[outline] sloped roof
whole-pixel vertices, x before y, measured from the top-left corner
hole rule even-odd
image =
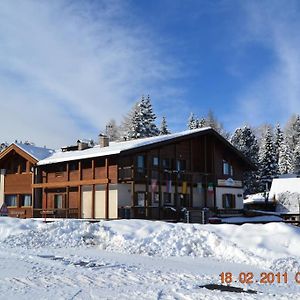
[[[38,147],[33,145],[20,143],[12,143],[28,154],[36,160],[39,161],[44,159],[47,157],[48,157],[54,153],[54,150],[42,147]]]
[[[62,152],[64,151],[57,151],[50,156],[40,161],[39,161],[38,165],[43,165],[67,161],[97,157],[107,156],[109,155],[118,154],[124,151],[131,150],[145,146],[154,144],[174,139],[180,137],[186,136],[198,132],[207,131],[211,127],[199,128],[201,129],[188,130],[181,132],[165,135],[158,136],[139,139],[127,141],[115,142],[110,142],[109,146],[100,148],[99,145],[84,150],[70,151]]]
[[[144,147],[154,145],[160,143],[167,142],[175,139],[182,138],[195,135],[200,134],[212,133],[213,134],[224,143],[241,158],[244,162],[253,167],[250,161],[239,151],[234,147],[224,138],[214,130],[210,127],[206,127],[202,128],[189,130],[171,134],[139,139],[129,141],[115,142],[110,142],[109,146],[100,148],[99,145],[83,150],[68,151],[64,152],[60,150],[53,153],[53,154],[38,162],[38,165],[44,165],[68,161],[98,157],[108,156],[110,155],[119,154],[122,152],[133,150]]]

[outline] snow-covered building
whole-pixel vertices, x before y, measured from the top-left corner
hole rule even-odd
[[[25,217],[40,217],[44,215],[52,217],[111,219],[126,217],[158,219],[170,218],[179,213],[182,208],[197,209],[208,208],[216,214],[237,211],[243,209],[243,191],[242,176],[244,171],[253,169],[252,164],[234,147],[212,128],[207,127],[177,133],[121,142],[112,142],[104,135],[99,135],[99,145],[93,145],[86,141],[78,140],[77,145],[64,147],[57,151],[27,144],[15,143],[0,153],[0,205],[6,203],[10,216]]]
[[[32,185],[34,180],[34,167],[38,161],[52,154],[53,150],[42,147],[37,147],[31,144],[13,143],[0,153],[0,206],[1,208],[4,202],[8,208],[8,212],[10,216],[24,217],[32,217],[33,215],[34,197],[37,203],[42,195],[37,194],[35,198]]]
[[[268,199],[276,203],[276,211],[283,212],[299,214],[300,212],[300,176],[296,174],[285,174],[273,179]]]
[[[127,217],[157,219],[170,218],[170,212],[179,212],[182,207],[193,209],[207,207],[216,213],[243,209],[243,196],[242,175],[244,171],[253,169],[252,164],[234,147],[230,143],[214,130],[208,127],[166,135],[121,142],[110,142],[106,136],[100,136],[99,146],[77,148],[66,147],[37,163],[35,181],[32,186],[36,194],[41,194],[40,202],[36,204],[35,209],[37,217],[42,213],[58,217],[95,218],[115,219],[121,217]]]

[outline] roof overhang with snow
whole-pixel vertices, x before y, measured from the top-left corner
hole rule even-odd
[[[39,161],[37,165],[45,165],[69,161],[92,158],[110,156],[112,155],[125,154],[132,152],[140,151],[170,143],[174,141],[179,141],[204,135],[213,135],[238,156],[248,168],[253,169],[256,167],[238,150],[222,136],[210,127],[206,127],[171,134],[140,139],[118,142],[112,142],[106,147],[101,148],[98,144],[92,148],[81,150],[65,152],[59,151],[54,152],[51,156]]]

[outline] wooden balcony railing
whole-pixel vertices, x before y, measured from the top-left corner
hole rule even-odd
[[[45,218],[43,217],[52,218],[78,218],[78,208],[70,208],[56,209],[49,208],[45,209],[34,209],[33,212],[33,217],[38,218]]]

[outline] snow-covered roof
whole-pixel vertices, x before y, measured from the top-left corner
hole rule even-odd
[[[269,199],[275,198],[281,193],[287,192],[294,193],[300,193],[300,178],[293,176],[294,177],[280,178],[273,178],[271,188],[269,194]]]
[[[64,151],[59,150],[55,152],[50,156],[38,162],[38,165],[43,165],[56,163],[65,161],[69,161],[89,158],[106,156],[120,153],[124,151],[133,149],[149,145],[174,139],[180,137],[187,136],[196,133],[211,130],[211,127],[205,127],[203,128],[188,130],[171,134],[139,139],[129,141],[115,142],[110,142],[109,146],[100,148],[99,145],[83,150],[68,151],[62,152]]]
[[[54,153],[54,150],[42,147],[38,147],[30,144],[16,143],[14,143],[15,145],[25,152],[38,161],[45,159],[47,157],[48,157]]]

